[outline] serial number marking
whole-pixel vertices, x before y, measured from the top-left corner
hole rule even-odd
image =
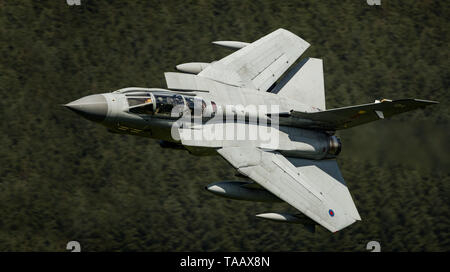
[[[255,267],[266,266],[270,266],[270,257],[239,257],[241,258],[235,257],[224,257],[225,261],[226,261],[225,265],[228,266],[243,266],[248,267],[250,266]]]

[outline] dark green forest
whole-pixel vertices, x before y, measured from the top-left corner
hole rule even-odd
[[[81,6],[70,6],[64,1],[18,1],[0,0],[0,144],[0,251],[65,251],[68,241],[79,240],[83,251],[364,251],[371,240],[380,241],[382,251],[450,251],[450,188],[449,57],[450,3],[446,1],[381,1],[381,6],[369,6],[365,0],[339,1],[244,1],[240,0],[192,1],[103,1],[81,0]],[[161,149],[157,140],[109,133],[105,128],[81,118],[60,105],[90,94],[113,91],[127,86],[150,87],[165,87],[163,72],[173,71],[176,64],[195,61],[210,62],[221,58],[232,52],[210,44],[216,40],[234,40],[251,42],[280,27],[290,30],[312,44],[303,57],[323,58],[327,108],[369,103],[376,99],[419,98],[440,101],[438,105],[339,132],[344,148],[338,160],[362,220],[335,234],[319,227],[313,234],[300,225],[275,223],[255,218],[254,214],[273,211],[293,211],[288,205],[244,202],[217,197],[204,190],[204,186],[212,182],[235,178],[235,171],[220,157],[195,157],[182,150]]]

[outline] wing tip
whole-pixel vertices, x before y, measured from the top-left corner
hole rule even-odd
[[[279,33],[284,33],[291,36],[295,37],[300,40],[301,43],[305,50],[310,47],[311,44],[299,36],[292,32],[286,29],[282,28],[279,28],[274,31],[274,32]]]

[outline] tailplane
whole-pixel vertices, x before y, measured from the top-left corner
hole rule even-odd
[[[322,110],[326,110],[325,103],[324,76],[323,75],[323,63],[321,59],[311,58],[307,58],[295,66],[274,88],[271,92],[276,93],[281,96],[291,99],[316,108]]]
[[[373,103],[339,108],[316,112],[303,112],[291,111],[289,118],[291,118],[291,125],[299,127],[332,131],[354,127],[374,121],[387,118],[405,112],[431,105],[437,104],[439,102],[419,99],[407,99],[393,100],[384,99],[380,100],[377,100]]]

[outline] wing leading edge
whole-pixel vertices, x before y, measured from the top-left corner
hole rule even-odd
[[[342,229],[361,219],[357,211],[350,194],[340,173],[335,160],[320,161],[316,161],[294,158],[287,158],[277,152],[264,151],[258,148],[252,147],[230,147],[219,149],[218,152],[241,173],[247,176],[284,201],[291,205],[316,222],[332,232]]]

